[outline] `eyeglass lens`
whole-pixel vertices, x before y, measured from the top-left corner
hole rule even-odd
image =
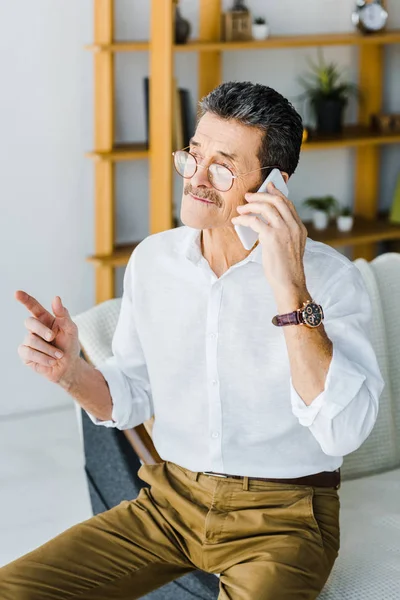
[[[207,170],[208,178],[213,187],[220,191],[227,191],[231,188],[233,179],[231,171],[225,166],[215,163],[211,163]],[[174,164],[177,171],[183,178],[192,178],[196,171],[196,166],[202,167],[197,164],[194,156],[185,151],[181,150],[174,153]]]

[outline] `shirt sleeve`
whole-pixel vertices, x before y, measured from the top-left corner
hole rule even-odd
[[[135,323],[135,312],[133,299],[134,271],[137,248],[131,256],[125,271],[123,285],[123,292],[119,317],[112,341],[112,356],[96,367],[103,375],[108,385],[113,403],[112,414],[112,420],[102,421],[89,413],[87,413],[93,423],[107,427],[115,427],[119,429],[126,429],[134,427],[151,418],[154,412],[150,383],[145,358]]]
[[[333,354],[327,375],[324,389],[308,407],[296,391],[290,378],[291,403],[293,413],[298,419],[301,425],[308,427],[326,455],[343,456],[358,449],[372,431],[377,418],[379,406],[379,398],[385,385],[369,335],[372,318],[372,307],[370,298],[361,274],[355,265],[346,265],[329,282],[318,301],[324,309],[324,327],[327,335],[333,344]]]

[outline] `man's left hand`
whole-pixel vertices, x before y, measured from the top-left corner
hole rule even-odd
[[[303,260],[306,241],[308,233],[293,204],[270,182],[268,186],[268,193],[248,193],[244,195],[248,203],[238,207],[239,217],[232,218],[233,223],[250,227],[259,234],[259,241],[262,246],[263,266],[266,277],[274,291],[280,294],[295,289],[305,289],[306,285]],[[265,223],[256,216],[251,216],[246,213],[253,213],[262,217],[269,224]]]

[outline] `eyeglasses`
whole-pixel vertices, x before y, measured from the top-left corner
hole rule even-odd
[[[193,177],[199,167],[207,170],[207,177],[212,186],[219,191],[226,192],[232,188],[234,180],[242,176],[264,169],[281,168],[277,165],[271,166],[267,166],[244,173],[234,175],[230,169],[226,166],[218,163],[212,163],[206,167],[198,163],[196,157],[192,154],[184,149],[172,153],[174,161],[174,166],[178,174],[184,178],[189,179]]]

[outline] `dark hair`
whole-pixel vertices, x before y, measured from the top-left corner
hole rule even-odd
[[[207,111],[225,120],[233,119],[243,124],[260,129],[264,133],[257,154],[261,167],[272,165],[277,165],[290,176],[293,174],[298,164],[303,132],[302,119],[290,102],[275,90],[267,86],[250,82],[234,82],[224,82],[213,90],[199,102],[198,121]]]

